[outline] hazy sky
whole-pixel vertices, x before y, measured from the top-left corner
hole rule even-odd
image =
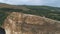
[[[19,4],[24,5],[22,4],[27,5],[44,5],[55,6],[59,6],[60,8],[60,0],[0,0],[0,2],[11,4]]]

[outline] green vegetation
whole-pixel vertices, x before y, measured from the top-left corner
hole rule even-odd
[[[4,12],[0,12],[0,25],[2,25],[2,23],[3,23],[5,18],[6,18],[8,14],[7,14]]]
[[[23,6],[29,9],[31,10],[28,10],[24,11],[23,9],[19,9],[7,8],[0,8],[0,25],[1,25],[6,17],[7,17],[8,13],[13,12],[21,12],[29,14],[37,15],[42,16],[46,16],[44,17],[50,18],[55,20],[59,20],[60,22],[60,8],[56,7],[44,6]]]
[[[46,16],[44,17],[50,18],[55,20],[59,20],[60,22],[60,8],[56,7],[44,6],[29,6],[26,8],[32,9],[30,10],[34,10],[35,11],[30,11],[30,13],[41,16]]]

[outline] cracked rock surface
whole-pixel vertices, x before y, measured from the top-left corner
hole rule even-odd
[[[7,34],[60,34],[60,21],[53,20],[48,18],[34,15],[27,14],[16,12],[12,12],[5,20],[3,25],[1,26],[5,29],[6,33]]]

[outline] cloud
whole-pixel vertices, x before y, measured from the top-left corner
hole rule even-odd
[[[30,5],[37,4],[43,4],[41,2],[43,1],[41,0],[9,0],[4,3],[15,4],[32,4]]]
[[[60,4],[60,0],[0,0],[0,2],[11,4],[19,4],[23,5],[21,4],[32,5],[45,5],[56,6],[60,6],[59,2]]]
[[[0,2],[11,4],[27,4],[34,5],[37,4],[35,5],[42,4],[41,2],[43,1],[41,0],[0,0]]]

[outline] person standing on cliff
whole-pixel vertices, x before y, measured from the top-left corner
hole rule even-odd
[[[0,34],[6,34],[4,29],[0,27]]]

